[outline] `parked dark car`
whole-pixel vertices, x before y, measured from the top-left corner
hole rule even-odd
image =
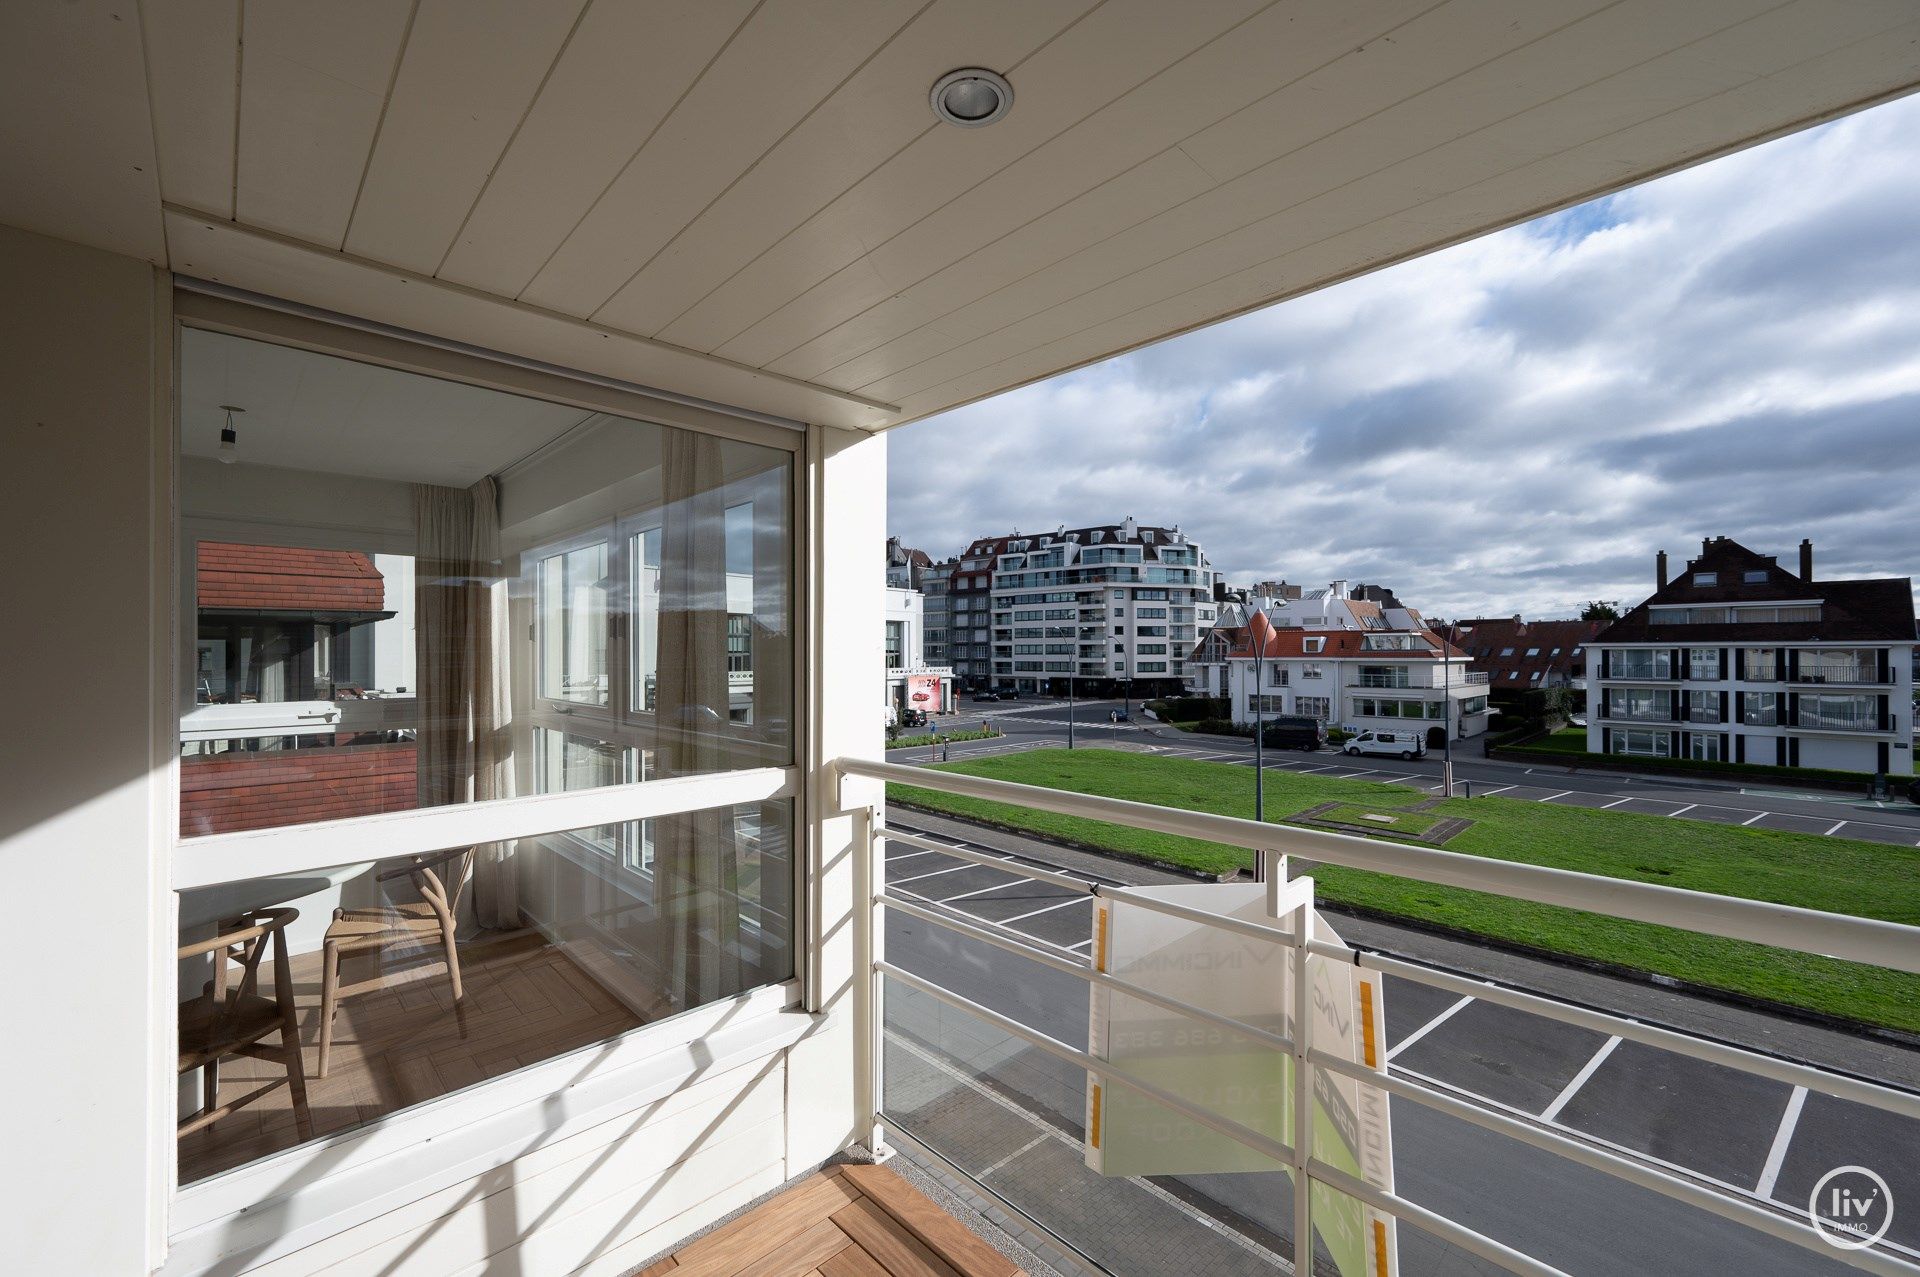
[[[997,690],[999,698],[1003,700],[1016,700],[1020,699],[1020,692],[1014,688],[1002,688]]]
[[[1264,727],[1263,744],[1269,748],[1296,748],[1310,752],[1319,749],[1327,741],[1327,731],[1322,720],[1305,716],[1280,716],[1266,720]]]
[[[975,702],[997,702],[1001,699],[998,693],[991,690],[982,690],[971,693],[971,699]]]
[[[900,724],[904,727],[918,727],[925,726],[929,721],[927,712],[921,709],[908,707],[900,712]]]

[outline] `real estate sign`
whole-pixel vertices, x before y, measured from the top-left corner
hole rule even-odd
[[[1292,1059],[1271,1045],[1099,986],[1091,987],[1090,1050],[1116,1067],[1256,1133],[1293,1144]],[[1095,956],[1097,968],[1135,985],[1275,1034],[1291,1036],[1292,954],[1291,946],[1184,920],[1128,903],[1125,895],[1096,901]],[[1115,1176],[1287,1172],[1290,1167],[1133,1090],[1089,1073],[1085,1155],[1090,1169]],[[1387,1192],[1393,1188],[1387,1094],[1354,1078],[1314,1069],[1314,1124],[1309,1136],[1313,1156]],[[1384,1008],[1378,976],[1337,960],[1316,957],[1310,964],[1311,1040],[1316,1048],[1379,1069],[1384,1068]],[[1313,1226],[1344,1277],[1397,1277],[1394,1219],[1341,1193],[1321,1188],[1313,1197]],[[1275,885],[1209,884],[1134,889],[1127,894],[1248,921],[1284,925],[1288,911],[1312,902],[1312,880],[1304,877]],[[1336,945],[1342,942],[1316,915],[1313,937]]]

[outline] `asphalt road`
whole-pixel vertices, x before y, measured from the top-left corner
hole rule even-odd
[[[1610,772],[1577,773],[1565,768],[1487,760],[1470,741],[1473,757],[1457,757],[1453,766],[1457,792],[1466,781],[1473,796],[1622,810],[1669,817],[1920,847],[1920,806],[1905,800],[1877,802],[1859,796],[1798,790],[1774,784],[1740,786]],[[1254,761],[1251,740],[1197,736],[1146,719],[1138,704],[1131,705],[1133,722],[1114,726],[1108,718],[1120,701],[1080,702],[1071,708],[1076,744],[1139,749],[1170,756],[1248,766]],[[948,758],[985,757],[1064,745],[1070,709],[1065,701],[1024,701],[976,706],[962,701],[963,712],[942,721],[945,727],[973,727],[984,719],[1006,734],[997,739],[956,743],[943,747]],[[1265,751],[1267,768],[1401,784],[1430,793],[1439,791],[1442,763],[1436,754],[1413,761],[1322,752]],[[933,755],[927,748],[893,751],[895,761],[923,761]]]
[[[1889,1240],[1920,1259],[1920,1122],[1390,977],[1385,1002],[1389,1067],[1471,1099],[1789,1211],[1802,1211],[1815,1180],[1834,1165],[1866,1164],[1884,1175],[1898,1204]],[[1050,1211],[1076,1243],[1097,1219],[1096,1257],[1121,1272],[1190,1273],[1196,1262],[1230,1271],[1268,1270],[1291,1227],[1285,1175],[1202,1176],[1148,1182],[1104,1180],[1081,1167],[1077,1154],[1085,1080],[1080,1072],[905,989],[888,995],[891,1050],[889,1110],[910,1109],[909,1128],[1046,1223]],[[1413,1200],[1573,1274],[1820,1274],[1850,1271],[1844,1265],[1400,1099],[1392,1109],[1397,1190]],[[1088,997],[1082,982],[901,915],[889,917],[888,959],[1041,1032],[1075,1045],[1085,1042]],[[1089,899],[989,867],[894,843],[889,850],[888,886],[1077,959],[1091,948]],[[1407,1277],[1492,1272],[1481,1262],[1403,1225],[1401,1271]],[[970,845],[1007,855],[1001,836],[981,829]]]

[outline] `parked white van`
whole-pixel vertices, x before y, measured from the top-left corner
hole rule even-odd
[[[1343,752],[1349,755],[1371,754],[1376,755],[1395,755],[1408,760],[1425,754],[1426,750],[1423,736],[1419,732],[1403,731],[1370,731],[1363,731],[1348,741],[1343,747]]]

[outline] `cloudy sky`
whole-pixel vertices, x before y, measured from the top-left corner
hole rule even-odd
[[[1118,520],[1181,525],[1234,584],[1272,577],[1318,585],[1337,578],[1384,583],[1430,615],[1568,616],[1590,597],[1637,600],[1650,591],[1656,549],[1682,557],[1706,535],[1728,534],[1791,565],[1801,536],[1814,538],[1820,575],[1920,574],[1920,98],[1911,98],[908,427],[892,435],[889,528],[940,558],[976,536]]]

